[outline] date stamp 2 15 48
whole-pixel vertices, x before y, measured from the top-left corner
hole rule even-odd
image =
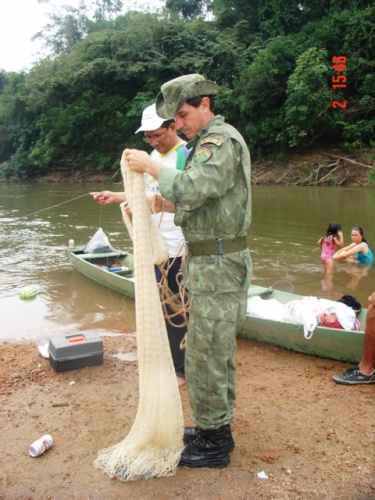
[[[347,80],[346,73],[346,64],[347,60],[346,56],[332,56],[332,70],[335,72],[332,76],[332,89],[334,90],[341,89],[345,89],[347,85],[346,84]],[[341,108],[345,109],[347,106],[347,100],[342,101],[334,100],[331,104],[333,108]]]

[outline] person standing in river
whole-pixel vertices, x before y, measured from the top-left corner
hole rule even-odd
[[[232,421],[235,398],[236,370],[234,356],[236,348],[236,336],[246,317],[247,293],[251,281],[252,265],[246,238],[251,219],[250,155],[246,144],[239,132],[225,121],[222,116],[214,114],[215,104],[214,96],[222,91],[219,86],[198,74],[189,74],[163,84],[156,101],[157,114],[165,119],[175,119],[177,128],[183,132],[190,141],[187,146],[191,149],[184,171],[168,169],[141,151],[130,149],[125,151],[126,160],[133,171],[147,173],[158,179],[161,195],[175,203],[175,223],[181,226],[186,240],[187,256],[183,268],[184,283],[189,291],[191,302],[185,360],[186,375],[189,398],[196,427],[185,428],[184,440],[187,445],[182,453],[179,464],[190,467],[226,467],[230,461],[229,451],[233,450],[234,442],[230,425]]]
[[[318,241],[318,246],[322,249],[321,255],[321,259],[324,265],[325,273],[332,273],[334,264],[333,261],[333,255],[334,255],[336,246],[342,247],[344,243],[344,239],[343,234],[341,230],[342,225],[338,222],[330,222],[325,235],[321,237]]]

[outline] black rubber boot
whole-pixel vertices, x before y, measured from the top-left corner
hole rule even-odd
[[[200,467],[219,468],[223,468],[228,466],[230,462],[230,457],[228,451],[225,435],[225,426],[216,429],[204,430],[200,429],[196,437],[183,451],[180,458],[179,465],[196,468]]]
[[[200,427],[185,427],[184,431],[183,440],[184,443],[187,444],[191,443],[197,436],[200,431]],[[223,426],[225,430],[225,438],[227,443],[227,447],[229,452],[233,451],[235,444],[232,434],[231,429],[229,424]]]

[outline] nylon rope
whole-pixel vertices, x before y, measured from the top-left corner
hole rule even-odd
[[[86,193],[84,194],[71,199],[67,200],[55,205],[50,206],[35,212],[27,214],[28,215],[21,216],[21,218],[28,217],[32,215],[35,215],[47,210],[58,207],[64,204],[69,203],[76,200],[86,196],[90,195],[90,193]]]
[[[168,282],[168,278],[169,272],[175,261],[176,257],[170,262],[168,260],[158,266],[162,277],[161,278],[158,284],[159,294],[162,305],[164,317],[172,326],[179,328],[187,326],[188,322],[188,313],[190,305],[190,298],[188,293],[182,282],[182,274],[180,271],[176,276],[176,283],[178,287],[178,293],[173,293],[169,287]],[[178,316],[182,316],[183,320],[181,323],[175,324],[172,320]]]

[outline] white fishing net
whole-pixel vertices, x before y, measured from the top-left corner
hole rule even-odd
[[[128,203],[132,213],[132,223],[122,203],[123,218],[133,242],[134,248],[135,303],[136,309],[137,342],[139,369],[139,402],[136,417],[130,432],[121,442],[100,451],[93,465],[113,477],[126,481],[153,477],[174,475],[183,447],[182,439],[183,433],[183,417],[180,397],[155,276],[154,265],[163,262],[169,254],[164,240],[151,221],[150,213],[145,194],[144,176],[131,171],[128,167],[123,153],[121,161],[121,169]]]

